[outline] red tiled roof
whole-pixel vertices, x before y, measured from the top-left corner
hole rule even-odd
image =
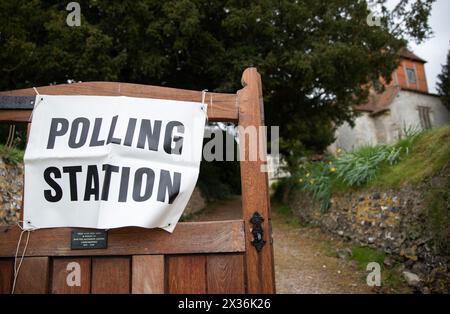
[[[384,92],[380,93],[374,92],[376,91],[371,90],[370,94],[369,94],[367,103],[355,106],[355,109],[359,111],[366,111],[372,114],[376,114],[381,112],[387,110],[394,99],[397,95],[400,89],[399,86],[392,85],[386,87]]]
[[[401,48],[398,53],[399,56],[401,57],[415,61],[421,62],[422,63],[426,63],[427,61],[421,58],[416,55],[411,51],[406,48]]]
[[[393,84],[391,85],[385,86],[385,91],[381,93],[376,93],[371,87],[368,101],[364,104],[355,106],[356,111],[364,111],[369,112],[372,114],[376,114],[388,110],[390,105],[399,92],[401,90],[405,90],[422,93],[429,95],[432,95],[427,92],[402,87],[398,85]],[[403,48],[399,50],[398,54],[401,58],[405,58],[423,63],[426,63],[426,61],[422,59],[406,48]]]
[[[381,93],[378,93],[371,89],[368,100],[365,104],[358,105],[353,108],[358,111],[364,111],[368,112],[372,115],[377,114],[389,109],[391,104],[400,91],[405,91],[417,93],[435,97],[439,97],[438,95],[425,92],[419,90],[406,88],[395,85],[391,85],[386,87],[385,86],[385,91]]]

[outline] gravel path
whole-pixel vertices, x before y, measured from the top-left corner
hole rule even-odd
[[[289,224],[273,210],[273,230],[275,263],[276,285],[278,293],[372,293],[372,289],[365,284],[365,273],[357,270],[354,264],[349,261],[335,257],[333,248],[339,246],[339,242],[316,228],[294,226]],[[240,198],[217,202],[211,205],[201,213],[193,217],[190,221],[204,221],[238,219],[242,219]]]
[[[335,257],[335,255],[333,247],[337,244],[334,239],[329,236],[324,234],[317,228],[300,228],[291,226],[279,219],[274,214],[273,221],[274,253],[275,261],[276,286],[278,293],[372,293],[371,289],[365,282],[365,274],[357,270],[354,264],[349,261]]]

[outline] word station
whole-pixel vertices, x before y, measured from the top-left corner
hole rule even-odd
[[[64,166],[60,168],[52,166],[46,168],[43,175],[45,181],[51,189],[44,190],[44,197],[49,202],[57,202],[62,199],[64,193],[59,181],[64,175],[68,176],[70,187],[69,192],[71,201],[84,201],[97,200],[107,201],[111,199],[110,188],[113,176],[119,176],[119,192],[117,198],[117,202],[127,202],[130,196],[134,202],[144,202],[152,197],[155,184],[155,178],[158,177],[156,200],[160,202],[171,204],[179,193],[181,182],[181,173],[160,169],[159,175],[155,175],[155,171],[148,167],[137,168],[132,174],[131,167],[108,164],[98,165],[92,164],[84,167],[77,165]],[[104,123],[103,118],[95,118],[93,125],[89,119],[82,117],[75,118],[72,122],[64,118],[52,118],[47,144],[47,150],[54,149],[57,141],[63,141],[72,149],[78,149],[82,147],[94,147],[108,145],[121,145],[131,147],[137,135],[136,148],[158,151],[162,139],[163,145],[163,151],[167,154],[182,155],[184,126],[180,121],[170,121],[164,124],[162,120],[140,119],[140,128],[136,130],[138,119],[129,117],[125,134],[121,137],[114,133],[119,118],[116,114],[112,119],[108,129],[106,138],[99,139]],[[84,172],[86,177],[83,196],[78,196],[78,181],[77,174]],[[100,175],[103,171],[103,182],[100,184]],[[130,178],[132,186],[129,193]]]

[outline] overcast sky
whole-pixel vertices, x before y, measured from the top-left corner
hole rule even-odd
[[[412,42],[409,45],[410,49],[418,56],[428,61],[425,65],[427,79],[429,91],[432,93],[436,93],[436,87],[437,75],[441,73],[442,67],[446,62],[447,53],[450,48],[450,0],[437,0],[433,5],[430,21],[430,25],[434,33],[433,37],[418,45]],[[400,1],[397,0],[390,0],[389,7],[394,5]]]

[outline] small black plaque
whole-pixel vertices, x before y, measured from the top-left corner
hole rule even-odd
[[[71,250],[82,249],[107,249],[107,232],[104,230],[72,230],[71,237]]]

